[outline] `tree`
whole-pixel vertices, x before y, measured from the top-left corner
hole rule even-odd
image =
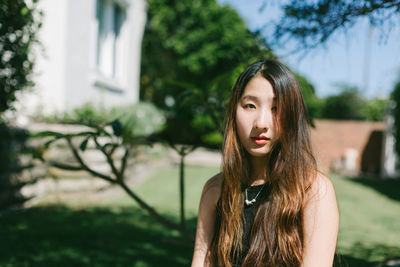
[[[351,87],[344,85],[341,93],[337,95],[331,96],[325,98],[324,105],[322,111],[322,117],[330,119],[353,120],[360,120],[364,119],[361,110],[364,105],[364,100],[360,96],[356,87]]]
[[[361,111],[362,114],[365,119],[371,121],[382,121],[384,120],[385,112],[386,112],[389,100],[387,99],[373,98],[375,99],[370,99],[365,101],[364,106]]]
[[[37,8],[37,4],[38,0],[32,0],[29,5],[23,0],[15,0],[11,1],[1,1],[0,6],[0,114],[11,107],[16,98],[16,92],[32,85],[32,72],[34,64],[34,60],[31,54],[32,45],[38,42],[37,37],[37,33],[41,25],[41,13]]]
[[[377,26],[389,26],[387,27],[380,27],[383,34],[388,34],[399,25],[400,13],[400,0],[362,0],[358,1],[340,0],[320,0],[314,1],[310,0],[302,1],[291,0],[282,6],[284,15],[276,26],[274,34],[279,41],[288,37],[295,39],[302,48],[313,48],[328,41],[333,34],[340,30],[348,30],[361,18],[367,18],[372,25]]]
[[[216,140],[220,129],[226,100],[232,85],[240,69],[256,59],[264,57],[275,57],[257,33],[251,33],[235,10],[227,6],[219,6],[215,0],[198,0],[190,1],[168,0],[148,0],[148,22],[143,39],[141,89],[141,99],[151,101],[161,108],[167,111],[167,125],[162,134],[163,138],[173,143],[192,144],[203,144],[209,140]]]
[[[92,176],[106,181],[113,185],[117,185],[130,197],[135,201],[154,218],[160,223],[169,228],[177,230],[184,236],[190,239],[193,238],[192,234],[185,229],[183,219],[179,225],[158,212],[129,187],[126,181],[126,171],[129,159],[134,155],[138,145],[143,145],[150,144],[152,134],[161,130],[164,122],[163,114],[150,103],[138,103],[138,104],[119,107],[114,108],[107,113],[99,114],[88,105],[83,106],[80,110],[75,111],[76,119],[80,124],[85,125],[87,129],[77,133],[68,133],[49,131],[40,132],[34,135],[33,138],[47,139],[33,151],[35,156],[47,165],[61,169],[72,171],[85,171]],[[76,163],[67,163],[54,159],[48,158],[46,151],[50,146],[58,144],[63,141],[71,151]],[[84,154],[90,146],[102,153],[111,171],[107,172],[97,170],[85,161]],[[87,117],[79,117],[86,114],[90,114],[90,120],[86,121]],[[122,156],[115,155],[119,149]]]
[[[322,115],[323,101],[316,96],[315,93],[315,89],[314,87],[305,77],[295,73],[296,78],[298,81],[301,88],[304,100],[306,105],[309,123],[313,126],[312,120],[315,118],[320,118]]]

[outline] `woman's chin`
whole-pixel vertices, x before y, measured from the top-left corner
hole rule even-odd
[[[258,149],[256,150],[251,150],[247,152],[251,155],[250,156],[259,158],[268,156],[269,150],[265,149]]]

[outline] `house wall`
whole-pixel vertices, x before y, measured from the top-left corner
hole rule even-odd
[[[343,171],[347,171],[347,173],[356,175],[362,172],[376,175],[380,174],[382,165],[383,147],[383,137],[385,129],[385,124],[381,122],[353,121],[325,120],[319,119],[314,121],[315,128],[311,130],[311,137],[312,143],[319,167],[322,171],[326,172],[333,169],[337,169]]]
[[[66,44],[67,15],[65,11],[67,8],[67,0],[60,0],[56,1],[50,0],[43,0],[39,2],[39,7],[45,15],[41,18],[43,23],[38,35],[41,45],[35,48],[34,53],[36,58],[35,63],[35,74],[34,79],[36,86],[30,91],[24,93],[21,97],[19,110],[24,114],[30,114],[38,112],[47,114],[55,110],[65,110],[65,105],[66,79],[65,75],[66,61]]]
[[[64,98],[65,108],[68,109],[89,101],[97,102],[96,91],[92,87],[88,76],[91,75],[90,62],[90,57],[91,49],[95,48],[95,36],[91,36],[92,24],[95,19],[96,1],[90,1],[68,0],[66,12],[67,26],[65,34],[66,34],[66,47],[65,74],[65,84],[66,82]]]
[[[117,77],[111,78],[104,75],[97,69],[96,62],[96,57],[98,26],[96,19],[96,1],[91,1],[69,0],[68,5],[67,53],[68,55],[67,60],[66,77],[68,93],[66,99],[66,105],[70,107],[77,106],[89,101],[100,103],[106,106],[111,106],[137,102],[139,97],[140,60],[141,50],[141,44],[146,18],[146,8],[144,0],[121,1],[123,6],[126,6],[126,18],[121,29],[121,45],[117,52],[122,60],[118,70]]]
[[[145,0],[105,0],[114,3],[118,3],[126,9],[126,18],[121,29],[121,44],[117,51],[121,60],[116,77],[110,78],[100,72],[96,63],[98,24],[96,17],[96,0],[40,0],[40,8],[44,11],[43,26],[39,34],[44,53],[38,48],[36,52],[35,88],[21,97],[22,107],[18,108],[22,113],[29,114],[35,113],[48,115],[57,111],[69,110],[86,102],[99,103],[107,107],[111,106],[137,102],[139,97],[141,43],[146,19],[146,7]]]

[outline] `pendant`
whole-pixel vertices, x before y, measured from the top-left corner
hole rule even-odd
[[[246,199],[245,200],[245,204],[248,206],[252,206],[256,201],[257,200],[253,199],[250,201]]]

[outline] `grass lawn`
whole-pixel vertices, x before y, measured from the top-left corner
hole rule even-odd
[[[122,193],[114,197],[103,199],[95,203],[88,201],[83,197],[62,204],[47,202],[28,209],[0,214],[0,266],[135,266],[139,267],[154,266],[189,266],[192,254],[192,244],[179,237],[177,233],[160,225],[143,211],[129,198]],[[337,193],[341,217],[340,231],[337,251],[338,255],[335,266],[368,266],[373,262],[400,256],[400,185],[398,181],[381,181],[365,179],[352,180],[332,175]],[[177,166],[159,170],[149,179],[134,190],[159,211],[173,220],[178,221],[178,168]],[[195,231],[197,208],[203,184],[210,177],[219,171],[217,167],[186,166],[186,203],[187,225],[190,230]]]

